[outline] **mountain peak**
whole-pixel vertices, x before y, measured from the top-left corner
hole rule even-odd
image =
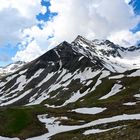
[[[88,42],[90,41],[85,38],[85,37],[78,35],[74,41],[72,42],[75,43],[84,42]]]
[[[84,44],[82,43],[87,44],[91,46],[94,46],[99,47],[97,46],[105,45],[112,48],[118,48],[118,45],[116,45],[112,42],[108,40],[104,39],[99,39],[89,40],[82,36],[78,35],[74,41],[71,43],[78,44]]]
[[[86,38],[82,37],[84,36],[78,35],[75,40],[84,39]]]

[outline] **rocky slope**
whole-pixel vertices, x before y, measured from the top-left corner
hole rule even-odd
[[[53,49],[47,52],[35,60],[25,65],[18,71],[0,79],[0,108],[2,113],[0,115],[0,122],[3,123],[3,119],[6,114],[8,114],[5,120],[5,125],[0,128],[0,135],[6,136],[17,137],[22,139],[26,139],[32,136],[31,140],[39,140],[50,139],[54,140],[65,139],[77,139],[81,140],[92,139],[131,139],[139,139],[140,137],[139,133],[140,117],[140,105],[139,100],[140,96],[139,92],[140,72],[140,57],[139,59],[140,49],[136,47],[124,48],[117,45],[107,40],[96,40],[90,41],[80,36],[79,36],[71,43],[63,42]],[[22,120],[23,126],[18,124],[16,120]],[[9,121],[10,116],[16,119]],[[42,135],[38,137],[34,137],[37,135]],[[28,131],[32,128],[32,132]],[[45,130],[43,123],[46,126]],[[25,114],[21,116],[18,114]]]

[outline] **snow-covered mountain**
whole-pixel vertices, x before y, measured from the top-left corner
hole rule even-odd
[[[38,135],[45,134],[41,136],[28,139],[31,140],[42,140],[46,139],[59,140],[66,139],[70,140],[73,139],[82,140],[93,139],[108,139],[108,135],[111,134],[110,139],[118,139],[127,140],[126,137],[121,137],[124,133],[129,139],[140,138],[139,128],[140,112],[140,105],[139,101],[140,97],[140,89],[139,85],[140,79],[140,48],[133,46],[128,48],[124,48],[113,43],[108,40],[88,40],[83,37],[79,36],[71,43],[65,41],[33,61],[23,66],[15,72],[0,79],[0,109],[3,113],[8,112],[9,118],[6,116],[7,120],[7,124],[0,128],[0,135],[7,136],[17,137],[24,139]],[[24,124],[18,131],[12,133],[8,126],[14,123],[14,119],[10,124],[9,119],[12,115],[17,119],[22,118],[28,125]],[[0,123],[3,123],[3,118],[0,114]],[[38,122],[45,123],[46,129]],[[13,129],[17,125],[16,120]]]
[[[52,106],[56,103],[61,106],[67,104],[73,100],[71,99],[77,100],[90,92],[94,91],[95,87],[101,82],[100,80],[114,73],[123,73],[127,71],[133,70],[140,68],[140,49],[135,47],[125,48],[118,46],[107,40],[96,40],[90,41],[80,36],[78,36],[71,44],[64,42],[59,45],[53,49],[47,52],[18,71],[13,74],[1,79],[0,90],[1,94],[0,101],[0,105],[3,106],[13,104],[21,105],[31,104],[29,105],[35,104],[39,104],[44,101],[48,99]],[[5,68],[8,72],[13,72],[25,64],[21,62],[19,63],[10,65]],[[85,90],[82,95],[81,93],[82,89],[89,85],[93,86]],[[98,76],[97,85],[93,85],[93,79]],[[65,96],[65,100],[62,98],[66,91],[70,94],[67,96]],[[77,87],[73,87],[73,84],[77,84]],[[54,99],[60,97],[59,101]],[[68,99],[71,101],[66,101]]]
[[[78,36],[74,42],[72,44],[74,49],[78,52],[79,52],[85,56],[91,59],[91,60],[94,59],[95,56],[99,58],[100,61],[102,61],[102,64],[109,70],[113,72],[120,72],[118,73],[124,72],[128,70],[130,70],[140,68],[140,47],[133,46],[126,48],[124,48],[118,45],[116,45],[108,40],[97,40],[90,41],[86,39],[81,36]]]
[[[25,62],[19,61],[16,62],[11,64],[10,64],[4,67],[0,67],[0,76],[3,76],[13,73],[25,65]]]

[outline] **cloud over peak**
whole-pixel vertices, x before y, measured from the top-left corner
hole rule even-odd
[[[26,1],[27,2],[20,0],[0,0],[0,20],[1,18],[0,27],[0,47],[5,45],[9,43],[13,44],[15,44],[22,40],[21,39],[20,37],[22,32],[21,31],[27,28],[32,27],[32,26],[37,24],[38,20],[37,22],[36,15],[40,12],[44,12],[44,7],[41,6],[41,0],[34,0],[34,2],[30,0]]]
[[[41,12],[45,14],[47,9],[41,4],[41,0],[34,0],[34,3],[30,0],[25,3],[25,1],[18,0],[11,3],[10,4],[10,0],[7,0],[4,4],[0,6],[0,17],[5,14],[5,16],[10,16],[7,22],[2,24],[5,27],[10,27],[5,33],[0,23],[0,31],[3,31],[4,33],[2,36],[4,41],[7,34],[8,35],[7,39],[17,42],[18,39],[21,42],[19,46],[20,48],[16,55],[13,58],[14,61],[19,60],[29,61],[40,55],[40,54],[53,47],[59,43],[65,40],[70,42],[74,40],[77,35],[81,35],[89,39],[96,39],[94,38],[103,39],[109,39],[115,43],[126,47],[135,44],[139,40],[140,36],[139,32],[134,33],[130,30],[137,26],[140,21],[140,16],[135,14],[132,6],[127,3],[131,2],[127,0],[82,0],[43,0],[50,3],[50,6],[48,8],[48,14],[57,13],[56,16],[52,16],[46,20],[38,21],[35,16]],[[11,12],[5,11],[3,10],[9,10],[6,8],[10,8]],[[38,23],[43,27],[39,28]],[[8,24],[13,24],[12,28]],[[29,58],[25,57],[28,53]],[[8,34],[9,30],[12,34]],[[16,15],[13,18],[12,15]],[[2,0],[0,1],[6,1]]]

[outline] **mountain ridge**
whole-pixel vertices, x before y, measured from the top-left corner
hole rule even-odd
[[[19,61],[13,63],[6,65],[8,66],[0,67],[0,75],[2,76],[6,76],[6,75],[14,73],[16,71],[25,65],[25,62]]]
[[[85,77],[88,77],[88,73],[94,74],[97,70],[97,74],[101,73],[105,71],[108,71],[109,75],[115,73],[113,72],[118,73],[118,74],[129,70],[120,64],[115,62],[111,63],[109,57],[116,59],[117,58],[122,59],[120,53],[117,49],[118,49],[118,46],[114,48],[114,43],[110,50],[110,40],[109,42],[105,40],[100,42],[96,40],[96,42],[89,41],[84,38],[80,36],[78,36],[71,44],[65,41],[60,44],[56,47],[52,49],[33,61],[29,63],[16,72],[0,80],[3,84],[2,83],[1,90],[1,95],[3,94],[4,95],[0,98],[5,98],[5,92],[9,92],[9,90],[7,90],[7,85],[10,85],[10,89],[11,93],[8,93],[8,98],[5,99],[9,102],[7,103],[0,103],[2,104],[0,105],[16,104],[20,104],[26,102],[26,104],[28,104],[30,100],[31,96],[35,95],[37,96],[43,94],[43,88],[45,92],[51,92],[50,93],[54,90],[50,90],[51,84],[59,81],[59,77],[62,79],[68,75],[69,79],[69,86],[74,76],[78,80],[79,86],[79,87],[84,88],[85,85],[81,84],[79,80],[81,74],[81,76],[85,73]],[[21,100],[14,101],[14,95],[16,98],[18,91],[20,96]],[[45,82],[47,83],[42,85],[40,84],[41,81],[45,79],[45,75],[47,79]],[[63,85],[64,81],[62,80],[60,85],[56,84],[58,86],[58,90]],[[42,97],[42,101],[49,97],[47,93],[45,98]],[[133,70],[138,69],[136,68],[131,68],[130,70]],[[44,89],[44,86],[48,83],[50,84],[45,87]],[[17,93],[13,94],[13,89]],[[35,94],[38,90],[39,93],[37,95]],[[1,102],[5,102],[6,101],[1,99]],[[41,86],[42,87],[38,87],[37,85],[41,85]],[[41,88],[41,93],[39,89],[39,88]],[[25,96],[23,96],[23,93],[25,93]],[[10,97],[9,94],[13,95]],[[31,92],[30,90],[26,89],[31,89]],[[64,94],[60,92],[62,95]],[[71,93],[73,93],[72,90]],[[16,83],[14,82],[17,81]]]
[[[135,60],[139,60],[139,49],[133,49],[130,51],[126,49],[120,48],[115,44],[105,40],[99,41],[100,40],[89,41],[80,36],[78,36],[71,44],[65,41],[31,62],[24,65],[24,66],[13,73],[4,77],[0,78],[0,112],[0,123],[3,125],[0,128],[0,135],[4,136],[15,137],[22,139],[33,140],[47,139],[56,140],[69,139],[67,140],[75,139],[79,140],[98,139],[105,140],[103,139],[117,140],[119,139],[124,140],[128,140],[132,139],[139,140],[140,136],[139,130],[140,112],[140,101],[139,103],[140,96],[139,92],[140,72],[139,61],[132,62]],[[18,125],[22,123],[24,125]]]

